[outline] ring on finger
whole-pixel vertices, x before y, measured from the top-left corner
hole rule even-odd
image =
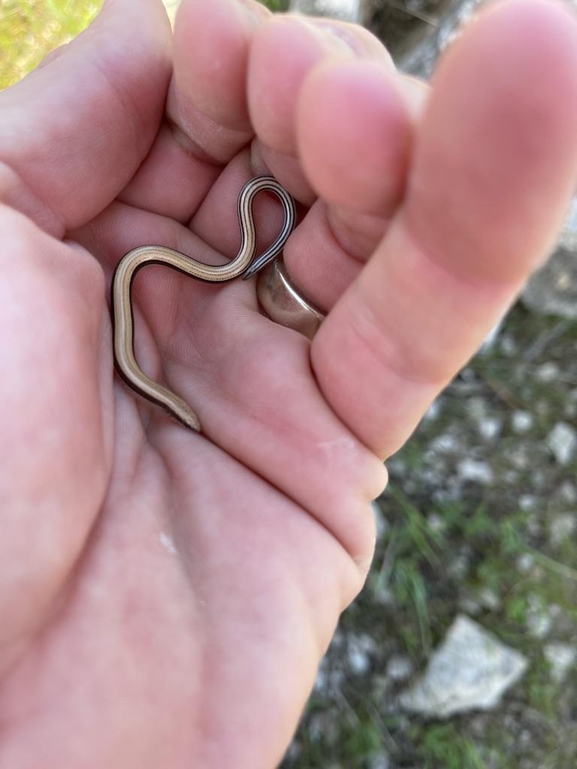
[[[279,258],[270,263],[259,275],[257,287],[257,294],[261,306],[269,318],[279,324],[297,331],[312,340],[326,316],[306,299],[299,291],[291,280],[283,260]]]

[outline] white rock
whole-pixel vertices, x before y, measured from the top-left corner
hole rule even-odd
[[[414,671],[414,667],[410,658],[400,655],[394,655],[388,661],[386,669],[386,676],[393,681],[402,681],[410,678]]]
[[[505,355],[510,357],[514,355],[518,352],[518,346],[516,341],[512,337],[508,336],[503,336],[501,340],[500,345],[501,352]]]
[[[544,648],[544,656],[551,666],[551,676],[555,682],[562,683],[577,660],[577,648],[563,643],[549,643]]]
[[[377,541],[382,541],[384,537],[389,533],[390,526],[379,505],[375,501],[371,505],[375,522],[376,534]]]
[[[577,503],[577,487],[571,481],[565,481],[559,488],[559,495],[561,499],[570,504]]]
[[[572,200],[561,234],[560,240],[560,244],[571,251],[577,251],[577,195]]]
[[[549,528],[549,536],[550,542],[553,547],[559,547],[565,541],[575,534],[577,527],[577,513],[562,513],[557,515],[550,521]]]
[[[523,442],[518,442],[517,444],[510,447],[507,457],[512,466],[518,470],[525,470],[533,466],[528,444]]]
[[[437,513],[433,512],[427,516],[427,523],[429,530],[433,533],[443,533],[446,529],[446,521],[442,516]]]
[[[479,600],[484,607],[492,611],[497,610],[501,604],[501,600],[497,593],[489,588],[485,588],[479,592]]]
[[[540,639],[544,639],[549,633],[552,627],[553,621],[551,614],[543,605],[540,600],[536,595],[529,595],[529,606],[526,618],[527,631],[533,638]]]
[[[359,649],[357,648],[353,648],[349,650],[348,655],[349,666],[353,673],[356,674],[361,675],[367,672],[370,666],[370,662],[368,656]]]
[[[362,16],[362,0],[291,0],[290,7],[290,11],[309,15],[324,16],[356,23],[360,21]]]
[[[566,465],[570,462],[577,447],[577,431],[570,425],[564,422],[558,422],[548,435],[547,442],[558,463],[562,465]]]
[[[524,434],[531,430],[534,424],[534,417],[530,412],[519,410],[513,413],[511,422],[513,431],[518,434]]]
[[[476,616],[481,612],[482,608],[479,602],[472,597],[468,596],[460,599],[458,605],[460,610],[470,616]]]
[[[477,709],[490,710],[497,706],[503,694],[521,678],[529,663],[522,654],[505,645],[479,625],[464,615],[459,615],[449,630],[443,643],[434,653],[422,678],[400,696],[400,703],[406,710],[437,718],[446,718],[457,713],[462,713]]]
[[[529,574],[533,569],[535,565],[535,560],[534,556],[530,553],[523,553],[518,557],[516,562],[517,568],[522,574]]]
[[[526,512],[530,511],[534,511],[537,507],[537,499],[534,495],[530,494],[524,494],[519,497],[519,505],[520,509]]]
[[[552,620],[545,612],[540,614],[535,614],[529,615],[527,622],[527,628],[529,635],[538,640],[542,640],[547,637],[552,627]]]
[[[423,417],[423,421],[435,421],[439,416],[441,412],[441,405],[438,399],[432,402],[425,413]]]
[[[463,459],[457,466],[457,472],[460,478],[465,481],[473,481],[485,485],[490,485],[493,481],[493,472],[489,465],[484,462],[468,459]]]
[[[539,366],[535,371],[534,375],[536,380],[543,382],[550,382],[554,381],[558,378],[560,373],[559,368],[554,362],[546,362]]]
[[[375,642],[370,636],[366,635],[349,636],[347,647],[347,656],[349,667],[354,674],[361,675],[367,672],[370,667],[370,654],[374,652]]]
[[[388,755],[383,753],[379,753],[379,754],[371,756],[368,760],[368,769],[390,769],[391,764]]]
[[[495,417],[490,417],[488,416],[479,422],[478,427],[481,437],[489,441],[495,439],[500,433],[502,429],[502,421]]]
[[[467,400],[467,413],[477,422],[478,422],[485,418],[487,414],[487,403],[485,399],[481,397],[469,397]]]
[[[491,351],[495,344],[499,336],[502,327],[503,319],[501,319],[492,329],[486,337],[483,342],[480,349],[480,354],[485,354]]]
[[[434,453],[443,454],[452,454],[457,453],[462,450],[461,444],[456,437],[448,433],[438,436],[429,443],[429,450]]]
[[[470,569],[470,559],[466,553],[459,553],[447,563],[446,567],[447,573],[451,578],[460,581],[465,579]]]

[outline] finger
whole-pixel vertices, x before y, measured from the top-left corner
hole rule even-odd
[[[256,30],[244,17],[244,6],[239,6],[237,14],[230,14],[230,0],[219,0],[216,6],[197,0],[189,6],[195,15],[189,22],[191,31],[186,41],[200,25],[199,15],[205,20],[212,15],[215,28],[213,40],[219,35],[220,16],[224,15],[229,25],[234,23],[234,27],[223,39],[223,52],[218,54],[223,70],[220,76],[223,81],[221,98],[216,98],[216,92],[205,85],[210,82],[209,71],[213,67],[214,53],[212,49],[202,56],[202,46],[186,45],[186,57],[195,56],[195,63],[188,66],[185,73],[189,90],[186,103],[195,125],[208,119],[230,125],[236,120],[236,129],[240,128],[239,115],[245,130],[239,140],[238,130],[229,131],[221,126],[210,134],[219,145],[218,150],[204,146],[196,151],[215,153],[220,161],[229,161],[205,195],[191,222],[192,229],[218,252],[231,256],[238,250],[239,238],[236,201],[243,184],[254,175],[271,172],[264,158],[259,155],[260,142],[249,142],[253,135],[252,119],[247,110],[246,68],[249,52],[262,28],[284,23],[273,18]],[[259,195],[255,209],[259,239],[259,250],[276,235],[281,225],[278,208]],[[288,185],[293,194],[303,176],[297,160],[292,158],[295,182]],[[277,71],[277,86],[272,93],[266,94],[265,99],[274,101],[275,93],[286,80],[286,72],[281,69]],[[307,61],[306,40],[310,30],[305,26],[305,46],[292,50],[295,62],[302,56]],[[263,216],[259,213],[265,207],[272,216]],[[315,47],[319,45],[319,39],[313,34]],[[310,187],[306,185],[305,197],[310,194]],[[188,73],[193,70],[195,74],[192,79]],[[199,136],[204,137],[206,133],[203,129]],[[233,37],[237,41],[233,44],[229,41]],[[239,25],[237,16],[244,21]],[[186,84],[179,91],[184,92]],[[279,101],[276,106],[283,108]]]
[[[168,92],[165,123],[153,148],[122,196],[122,201],[141,209],[189,223],[223,168],[237,153],[251,141],[253,134],[246,105],[246,70],[249,49],[255,28],[271,14],[261,4],[251,0],[183,0],[176,15],[174,37],[174,72]]]
[[[327,312],[345,290],[382,238],[403,196],[413,138],[410,113],[400,88],[398,76],[373,62],[349,61],[323,63],[313,71],[302,90],[297,118],[302,164],[320,199],[285,249],[285,259],[292,278],[314,304]]]
[[[577,24],[566,8],[540,0],[514,0],[484,12],[447,55],[435,79],[430,102],[419,131],[406,199],[382,245],[356,282],[336,306],[312,344],[312,361],[321,389],[337,413],[379,456],[391,455],[410,434],[430,401],[466,361],[517,293],[529,273],[550,249],[575,183],[577,171]]]
[[[269,149],[285,155],[297,156],[296,115],[297,102],[301,87],[313,67],[325,59],[348,59],[357,58],[374,59],[390,70],[395,69],[387,51],[372,35],[362,28],[326,20],[322,21],[295,16],[280,16],[272,19],[257,31],[251,50],[248,77],[248,96],[251,117],[259,140]]]
[[[322,61],[358,58],[377,62],[390,71],[395,70],[390,55],[378,40],[362,27],[341,23],[327,19],[316,19],[297,16],[275,17],[257,31],[251,48],[248,77],[248,95],[251,118],[258,138],[253,145],[253,158],[276,177],[301,203],[311,206],[316,198],[316,194],[302,168],[297,147],[297,132],[296,109],[301,87],[312,69]]]
[[[382,464],[346,430],[323,399],[310,372],[308,340],[263,318],[256,310],[256,297],[248,284],[237,280],[224,287],[193,281],[163,267],[150,267],[140,273],[133,288],[133,303],[143,314],[136,317],[135,336],[136,357],[145,372],[157,381],[162,379],[198,413],[204,436],[308,510],[342,544],[364,575],[374,547],[373,515],[368,502],[380,493],[387,478]],[[114,243],[107,244],[108,233],[115,232],[122,253],[135,245],[135,236],[148,243],[159,235],[163,243],[210,263],[218,263],[219,255],[207,248],[190,230],[173,222],[114,203],[92,225],[89,230],[104,252],[113,251]],[[183,429],[139,398],[137,411],[155,415],[151,423],[171,433]],[[225,195],[228,175],[241,172],[235,159],[217,181]],[[273,202],[265,198],[262,202],[263,221],[274,218]],[[222,206],[232,214],[236,211],[236,196]],[[338,482],[327,483],[327,477],[333,477],[338,467]],[[126,401],[135,402],[125,390]]]
[[[311,302],[327,312],[358,273],[361,266],[383,236],[404,189],[407,160],[410,149],[412,113],[416,110],[415,84],[396,74],[389,54],[378,40],[358,26],[288,17],[269,22],[256,33],[249,61],[249,106],[257,135],[256,148],[265,165],[298,199],[313,206],[285,249],[284,258],[292,277]],[[311,104],[300,121],[297,107],[304,97]]]
[[[0,228],[3,234],[3,247],[0,253],[0,346],[3,358],[3,371],[0,383],[0,456],[0,507],[2,518],[0,596],[2,665],[25,646],[53,608],[63,583],[77,559],[98,512],[106,490],[111,459],[111,355],[106,351],[103,364],[99,353],[108,349],[109,321],[103,317],[103,276],[95,261],[48,236],[18,212],[0,206]],[[103,414],[102,399],[109,404]]]
[[[246,98],[246,74],[250,43],[254,30],[262,22],[264,9],[255,2],[242,3],[237,0],[183,0],[175,23],[174,75],[169,92],[168,109],[169,118],[180,130],[180,139],[191,153],[203,160],[221,165],[228,161],[253,138]]]
[[[89,29],[45,65],[0,95],[0,173],[3,190],[2,200],[19,203],[24,213],[33,216],[41,226],[49,222],[51,234],[61,236],[68,229],[82,225],[111,201],[121,190],[145,157],[155,137],[164,105],[170,69],[169,53],[170,30],[164,9],[158,0],[108,0],[101,13]]]

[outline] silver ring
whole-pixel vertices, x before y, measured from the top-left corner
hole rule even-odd
[[[275,260],[262,270],[259,276],[257,287],[257,295],[262,308],[271,320],[279,324],[297,331],[312,340],[326,316],[301,295],[292,282],[282,259]]]

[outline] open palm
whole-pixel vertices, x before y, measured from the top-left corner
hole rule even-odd
[[[340,612],[360,590],[370,562],[374,535],[369,502],[385,485],[382,461],[405,441],[430,401],[463,364],[548,250],[575,181],[577,162],[577,30],[567,11],[541,0],[515,0],[484,15],[450,52],[429,95],[424,86],[396,75],[385,51],[367,33],[353,27],[271,18],[257,3],[228,0],[183,0],[173,40],[160,0],[109,0],[95,25],[19,85],[0,96],[0,224],[3,240],[0,256],[0,454],[0,682],[0,765],[9,767],[269,769],[281,760]],[[301,221],[284,252],[294,282],[329,315],[312,344],[259,314],[252,282],[208,287],[159,267],[146,268],[136,280],[136,346],[141,367],[184,397],[199,414],[204,435],[186,430],[114,378],[108,296],[111,274],[121,255],[135,246],[157,242],[214,264],[238,251],[237,195],[248,178],[270,171],[300,202]],[[264,197],[255,208],[262,248],[275,237],[282,218],[275,200]]]

